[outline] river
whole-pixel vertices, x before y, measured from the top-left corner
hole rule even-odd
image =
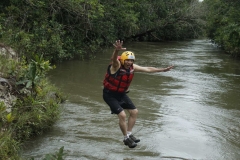
[[[36,138],[26,143],[23,152],[23,157],[34,157],[35,159],[41,159],[47,154],[56,152],[64,145],[65,160],[159,160],[163,159],[180,160],[193,159],[200,160],[238,160],[240,156],[240,65],[239,60],[235,60],[222,52],[207,40],[202,39],[179,42],[158,43],[156,42],[136,42],[123,45],[129,50],[135,52],[136,59],[135,63],[143,66],[166,67],[172,64],[176,67],[169,72],[151,73],[136,73],[128,94],[139,110],[139,114],[133,132],[135,136],[142,140],[135,149],[130,149],[122,143],[123,137],[118,126],[118,120],[116,116],[111,114],[109,108],[102,98],[102,82],[114,48],[106,49],[98,53],[93,61],[70,61],[58,64],[56,69],[51,72],[49,77],[52,83],[61,89],[68,97],[68,101],[61,105],[63,111],[61,117],[56,123],[51,130]]]

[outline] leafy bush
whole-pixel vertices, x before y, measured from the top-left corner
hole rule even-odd
[[[49,61],[46,61],[41,57],[36,56],[36,60],[32,60],[28,63],[19,59],[16,60],[0,55],[0,80],[8,85],[8,89],[3,91],[8,93],[4,94],[5,99],[7,95],[15,97],[14,102],[10,103],[1,97],[0,100],[0,142],[1,150],[0,159],[18,159],[18,153],[21,143],[35,135],[38,135],[50,128],[59,117],[60,113],[59,103],[64,102],[64,97],[58,89],[50,83],[46,77],[46,72],[53,68],[50,65]],[[0,89],[0,94],[2,91]],[[8,107],[5,105],[8,104]]]

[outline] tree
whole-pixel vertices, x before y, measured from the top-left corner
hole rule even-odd
[[[228,0],[204,0],[204,4],[206,8],[207,14],[206,18],[207,22],[207,36],[227,52],[234,56],[239,57],[240,55],[240,33],[239,20],[240,14],[238,10],[240,6],[240,1],[234,0],[226,1]]]
[[[85,59],[94,58],[94,55],[102,46],[111,44],[117,38],[125,40],[155,41],[164,40],[180,40],[190,38],[197,38],[202,32],[203,21],[201,21],[201,3],[197,0],[170,0],[166,1],[152,0],[154,1],[140,0],[138,1],[132,0],[44,0],[32,1],[34,0],[25,0],[21,1],[15,0],[4,1],[0,5],[0,38],[0,40],[13,47],[21,55],[25,55],[29,63],[36,53],[39,56],[43,55],[45,59],[53,62],[77,58]]]

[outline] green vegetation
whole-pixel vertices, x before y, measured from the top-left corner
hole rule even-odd
[[[63,156],[65,155],[64,151],[64,147],[61,147],[58,152],[57,152],[54,154],[50,154],[44,155],[46,156],[42,159],[45,160],[64,160]],[[34,158],[29,159],[32,160],[34,160]]]
[[[240,15],[239,9],[240,5],[240,1],[236,0],[204,0],[204,2],[203,3],[206,9],[206,18],[207,24],[206,28],[207,36],[226,51],[235,57],[240,57],[240,23],[239,19]]]
[[[38,135],[50,128],[58,118],[60,114],[59,103],[63,102],[64,97],[63,97],[58,89],[49,83],[45,75],[48,70],[52,69],[49,62],[44,60],[40,57],[36,56],[36,59],[28,63],[17,58],[7,57],[12,54],[9,52],[5,52],[6,55],[0,54],[0,115],[0,159],[13,159],[15,160],[20,159],[18,153],[22,143],[23,142],[33,136]]]
[[[20,56],[24,55],[28,61],[32,59],[34,55],[43,56],[44,59],[53,62],[76,58],[85,59],[93,58],[101,47],[111,44],[117,38],[127,41],[135,40],[136,41],[155,41],[180,40],[200,37],[203,32],[202,27],[204,24],[201,18],[203,14],[201,10],[201,3],[197,0],[174,0],[162,1],[156,0],[152,1],[144,0],[88,0],[25,0],[21,1],[13,0],[1,0],[0,7],[0,41],[14,48]]]

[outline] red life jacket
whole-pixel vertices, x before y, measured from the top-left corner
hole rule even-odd
[[[128,88],[129,87],[134,75],[134,69],[132,65],[129,70],[125,69],[121,64],[121,66],[118,71],[114,74],[112,74],[110,73],[110,69],[111,65],[109,65],[106,73],[105,78],[103,82],[104,88],[105,88],[111,91],[120,93],[124,93]]]

